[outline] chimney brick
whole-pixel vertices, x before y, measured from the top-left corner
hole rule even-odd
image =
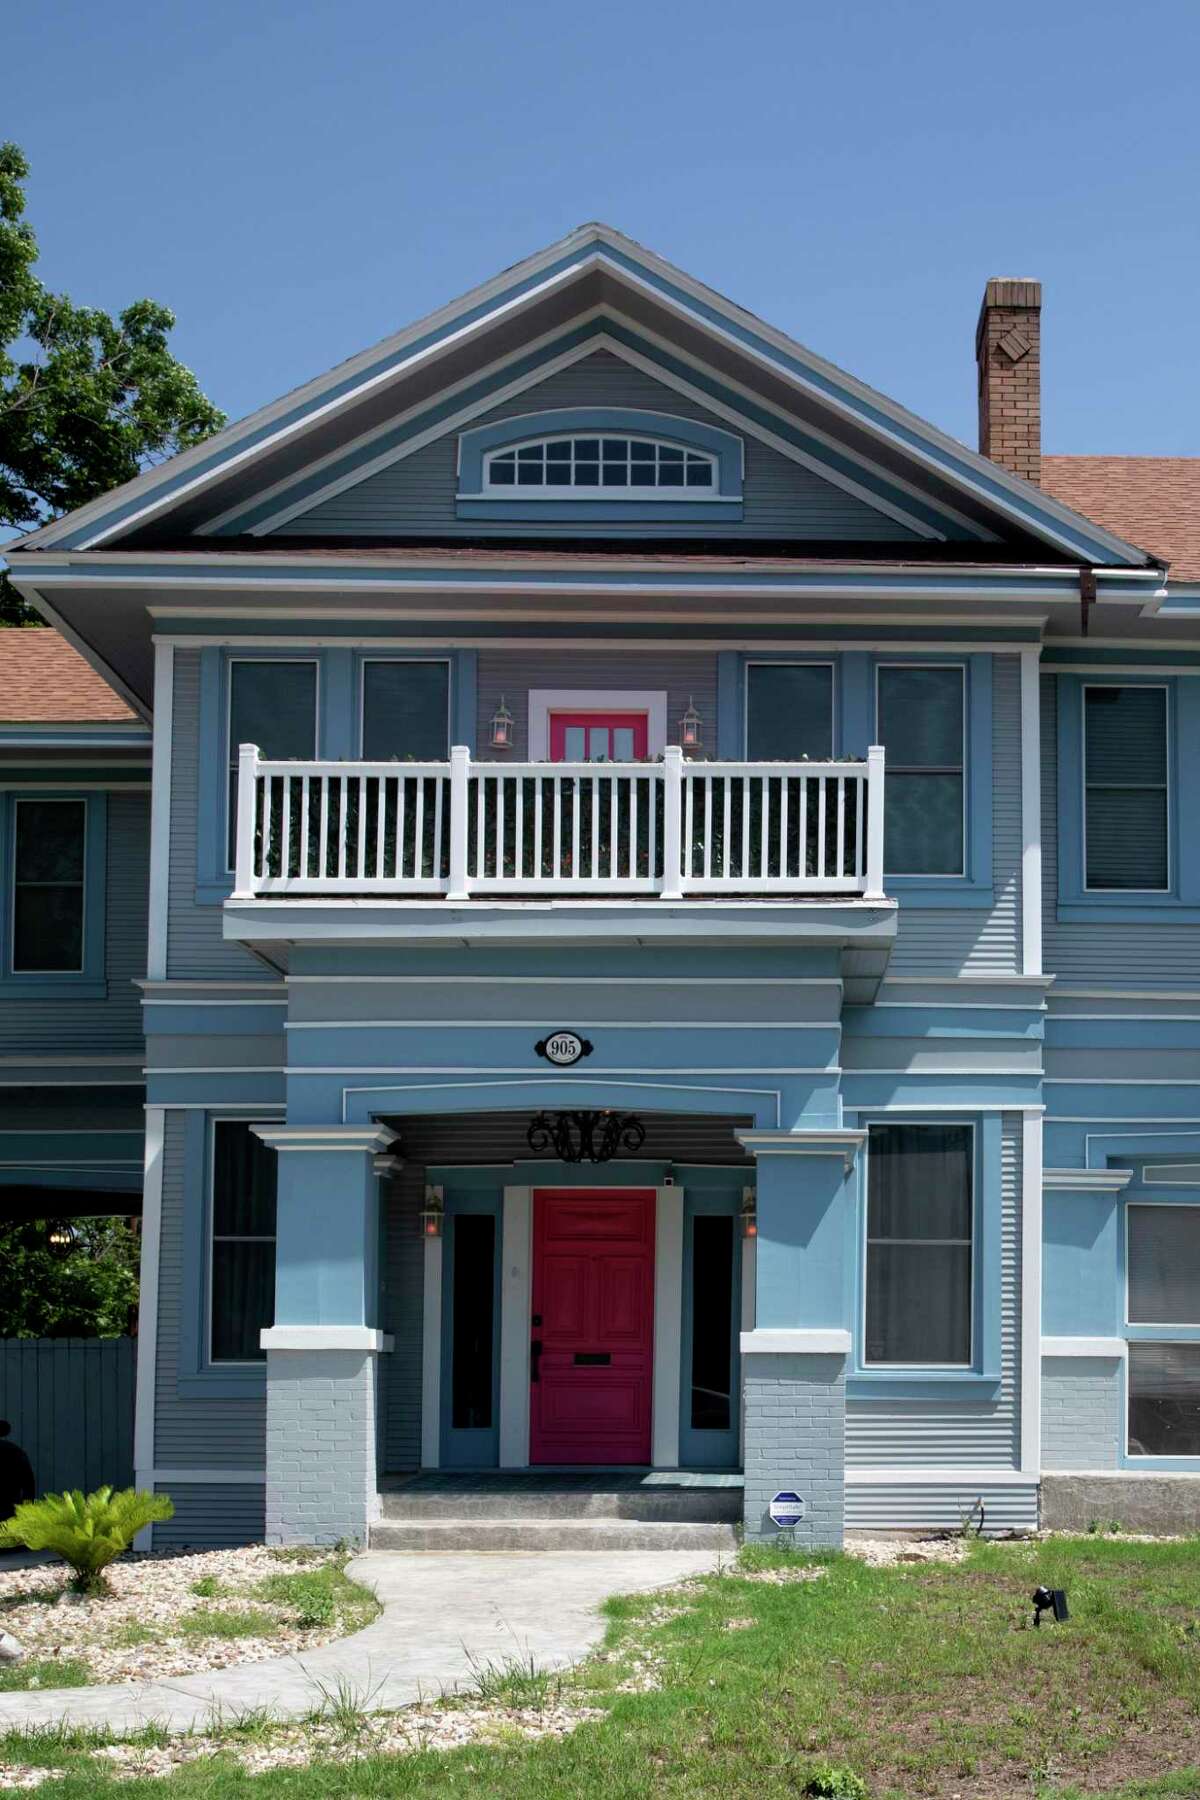
[[[1041,469],[1040,390],[1040,316],[1042,297],[1040,281],[1010,278],[992,278],[987,282],[976,333],[976,353],[978,372],[979,452],[1010,471],[1040,485]]]

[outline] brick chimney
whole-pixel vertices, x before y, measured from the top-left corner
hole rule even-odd
[[[987,281],[976,333],[976,353],[978,369],[979,452],[1010,471],[1040,485],[1041,467],[1040,397],[1040,317],[1042,294],[1040,281],[996,277]]]

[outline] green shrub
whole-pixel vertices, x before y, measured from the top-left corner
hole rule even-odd
[[[73,1570],[72,1591],[95,1596],[108,1591],[103,1572],[109,1564],[129,1548],[138,1532],[150,1523],[169,1520],[175,1513],[169,1497],[128,1489],[117,1492],[106,1485],[85,1497],[80,1490],[47,1496],[20,1504],[12,1517],[0,1526],[0,1551],[24,1547],[32,1551],[48,1551],[62,1558]]]
[[[802,1790],[805,1795],[818,1797],[822,1800],[868,1800],[868,1789],[862,1779],[849,1769],[842,1766],[823,1765],[816,1769]]]

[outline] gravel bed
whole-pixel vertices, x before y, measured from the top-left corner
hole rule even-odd
[[[0,1625],[19,1640],[29,1660],[83,1662],[95,1683],[121,1684],[190,1674],[261,1661],[315,1648],[344,1634],[347,1627],[337,1619],[318,1626],[300,1626],[293,1608],[255,1596],[254,1589],[266,1578],[335,1561],[334,1551],[298,1565],[258,1546],[190,1554],[122,1558],[106,1571],[112,1595],[88,1600],[65,1594],[67,1572],[61,1563],[0,1571]],[[261,1610],[266,1625],[262,1636],[198,1636],[180,1631],[181,1622],[194,1613],[239,1613]],[[208,1577],[220,1584],[216,1595],[196,1595],[191,1588]],[[153,1631],[155,1641],[122,1644],[122,1633]],[[54,1686],[52,1675],[40,1685]]]

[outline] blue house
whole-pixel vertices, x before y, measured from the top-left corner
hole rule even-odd
[[[137,1418],[138,1479],[175,1497],[175,1541],[366,1539],[391,1478],[413,1472],[650,1471],[666,1490],[743,1482],[746,1533],[769,1536],[774,1494],[800,1496],[799,1541],[835,1545],[849,1528],[955,1525],[982,1505],[988,1530],[1159,1512],[1195,1520],[1200,1451],[1200,851],[1184,807],[1200,766],[1200,464],[1041,457],[1039,284],[989,281],[977,330],[981,447],[978,455],[610,227],[591,223],[176,459],[7,548],[11,578],[128,707],[121,764],[104,733],[48,751],[14,736],[0,822],[10,877],[0,1007],[31,1115],[57,1143],[143,1043],[68,1036],[89,1006],[131,1007],[114,921],[149,917],[144,976],[144,1251]],[[137,809],[121,783],[152,729],[148,865],[115,838]],[[63,806],[26,834],[27,806]]]

